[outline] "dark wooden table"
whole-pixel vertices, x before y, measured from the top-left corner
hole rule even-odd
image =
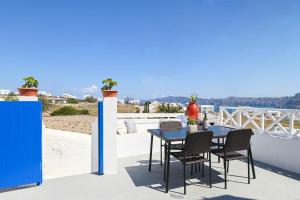
[[[149,172],[151,172],[152,159],[153,139],[154,136],[159,138],[167,143],[167,163],[165,163],[167,168],[166,171],[167,175],[165,176],[167,177],[166,184],[166,193],[168,192],[169,184],[169,178],[170,158],[170,153],[171,149],[170,149],[172,141],[173,142],[184,141],[188,133],[186,128],[182,128],[182,129],[174,131],[163,131],[159,129],[149,129],[147,130],[151,135],[150,149],[149,168]],[[213,132],[213,138],[214,138],[218,140],[218,144],[220,144],[220,139],[223,139],[223,143],[229,131],[234,130],[231,128],[215,125],[215,126],[209,127],[208,130]],[[219,149],[220,145],[218,145]]]

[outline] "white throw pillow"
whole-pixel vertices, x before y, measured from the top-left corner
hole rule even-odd
[[[123,134],[127,134],[127,129],[123,120],[117,120],[117,134],[122,135]]]
[[[137,133],[136,122],[132,119],[128,120],[126,120],[124,121],[127,129],[127,133]]]

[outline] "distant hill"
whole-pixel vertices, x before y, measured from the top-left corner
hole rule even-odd
[[[298,93],[294,96],[289,98],[290,99],[286,102],[285,103],[282,107],[284,108],[295,109],[300,109],[300,93]]]
[[[219,106],[234,106],[232,107],[241,106],[262,107],[266,107],[289,109],[300,109],[300,93],[298,93],[294,96],[286,97],[256,97],[258,98],[250,97],[231,97],[220,99],[208,99],[198,98],[198,103],[203,105],[207,104],[211,105],[215,105],[218,111]],[[189,102],[189,98],[188,97],[178,96],[169,96],[169,97],[150,99],[149,101],[158,101],[166,103],[180,103],[185,105]],[[142,102],[148,101],[149,100],[143,100]]]

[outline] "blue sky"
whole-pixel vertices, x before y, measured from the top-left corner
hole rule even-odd
[[[187,96],[196,91],[199,97],[209,98],[233,96],[290,96],[300,91],[300,1],[278,0],[271,1],[255,0],[142,0],[73,1],[53,0],[13,1],[0,1],[0,66],[1,72],[0,87],[14,90],[22,84],[22,76],[33,75],[40,81],[40,90],[50,91],[57,95],[66,92],[79,96],[90,93],[94,95],[100,94],[99,88],[102,79],[110,76],[119,82],[120,97],[151,98],[172,95]]]

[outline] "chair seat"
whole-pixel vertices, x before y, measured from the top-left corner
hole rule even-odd
[[[182,143],[178,143],[176,144],[171,144],[171,148],[170,146],[171,150],[182,150],[184,146]]]
[[[187,164],[191,164],[203,162],[207,162],[210,161],[206,158],[200,155],[194,155],[190,156],[185,156],[185,162]],[[183,160],[183,156],[182,152],[171,152],[171,155],[177,159],[181,161],[183,161],[184,159]]]
[[[243,159],[247,158],[247,157],[237,152],[227,152],[226,155],[226,160],[236,160]],[[215,149],[211,151],[211,152],[217,156],[222,158],[225,159],[224,151],[223,149],[217,150],[219,149]]]
[[[211,145],[212,147],[217,146],[223,146],[223,144],[219,143],[221,144],[215,143],[217,142],[212,142]]]

